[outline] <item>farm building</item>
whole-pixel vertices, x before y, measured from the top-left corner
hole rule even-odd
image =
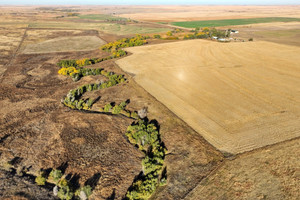
[[[218,38],[218,41],[221,42],[229,42],[231,40],[224,38]]]

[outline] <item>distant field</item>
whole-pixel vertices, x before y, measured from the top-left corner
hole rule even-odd
[[[145,27],[133,25],[124,25],[112,23],[85,23],[63,22],[36,22],[30,24],[29,27],[36,28],[51,28],[72,29],[90,29],[102,31],[106,33],[112,34],[123,35],[136,34],[153,33],[157,33],[166,32],[172,29],[164,28]]]
[[[82,19],[98,20],[126,20],[126,18],[123,18],[110,15],[100,14],[91,14],[87,15],[79,15],[78,17]]]
[[[280,22],[285,22],[300,21],[300,18],[294,18],[276,17],[269,17],[265,18],[259,18],[239,19],[234,19],[214,20],[194,21],[189,21],[175,22],[171,23],[174,25],[183,27],[187,28],[206,27],[215,27],[235,25],[241,25],[254,24],[261,23]]]
[[[38,53],[45,53],[58,52],[79,51],[84,51],[97,49],[97,48],[102,45],[106,43],[105,42],[99,38],[95,36],[75,36],[71,37],[62,37],[44,41],[36,44],[28,44],[23,52],[23,53],[27,54]]]
[[[135,75],[134,79],[151,94],[187,123],[219,150],[232,153],[239,153],[300,136],[299,114],[300,110],[300,94],[298,90],[300,84],[299,47],[277,44],[269,42],[234,42],[225,44],[203,40],[192,40],[171,43],[137,47],[126,49],[134,55],[116,61],[122,69]]]

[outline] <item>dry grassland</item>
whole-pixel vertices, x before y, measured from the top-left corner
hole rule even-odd
[[[95,36],[74,36],[72,37],[62,37],[49,40],[35,44],[31,44],[27,45],[23,53],[27,54],[36,53],[43,53],[58,52],[79,51],[84,51],[93,50],[98,48],[106,42],[102,40],[99,37]]]
[[[300,48],[266,42],[220,43],[202,40],[194,40],[172,43],[132,48],[126,49],[134,54],[117,61],[121,68],[128,72],[136,74],[135,80],[150,93],[186,122],[212,144],[220,150],[231,153],[240,153],[300,136],[300,126],[299,122],[300,104],[299,98],[300,74]]]
[[[241,156],[234,160],[226,162],[216,173],[202,181],[185,199],[188,200],[194,200],[233,199],[282,199],[295,200],[299,199],[300,193],[299,186],[300,182],[299,177],[299,170],[300,160],[299,162],[300,151],[299,147],[300,143],[300,139],[298,139],[269,147],[263,150],[246,154]]]
[[[22,37],[24,34],[25,30],[23,29],[16,29],[4,28],[0,28],[0,76],[4,73],[7,67],[6,66],[9,62],[14,52],[16,52],[18,48],[21,41],[22,41]]]

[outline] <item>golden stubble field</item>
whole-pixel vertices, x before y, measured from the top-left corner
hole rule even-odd
[[[299,58],[300,48],[267,42],[221,43],[203,40],[194,40],[132,48],[126,49],[134,54],[116,62],[125,71],[135,74],[135,80],[151,94],[187,123],[213,145],[221,151],[232,153],[240,153],[300,136],[300,126],[299,122],[300,104],[299,100],[300,74]]]

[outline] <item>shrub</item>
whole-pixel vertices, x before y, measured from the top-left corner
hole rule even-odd
[[[195,39],[195,35],[193,34],[188,34],[184,35],[184,38],[182,39]]]
[[[167,179],[164,177],[160,179],[160,186],[163,186],[167,184]]]
[[[78,71],[75,67],[65,67],[61,68],[58,72],[59,74],[64,75],[68,75],[72,76],[72,74],[79,73],[79,69]]]
[[[120,113],[121,114],[127,117],[130,117],[130,112],[125,110],[121,110]]]
[[[155,37],[153,38],[160,39],[161,37],[161,36],[157,34],[153,36]]]
[[[91,186],[87,185],[87,186],[82,187],[76,191],[75,195],[79,196],[79,197],[81,200],[88,199],[88,197],[92,194],[92,190]]]
[[[165,34],[167,34],[167,36],[172,36],[173,35],[171,31],[169,31]]]
[[[119,50],[117,49],[121,48],[136,46],[140,46],[147,43],[146,39],[147,39],[150,37],[148,36],[135,35],[137,36],[130,38],[125,38],[118,40],[114,42],[108,43],[102,46],[101,49],[109,52],[113,52]]]
[[[71,76],[73,81],[75,82],[79,81],[81,77],[79,73],[73,73]]]
[[[199,39],[204,38],[208,38],[209,36],[207,33],[203,32],[199,32],[195,34],[195,38],[201,38]]]
[[[120,112],[122,109],[123,108],[118,105],[115,105],[112,110],[112,114],[120,114]]]
[[[138,146],[140,150],[142,150],[146,155],[144,159],[142,160],[143,174],[140,178],[133,183],[131,190],[127,192],[126,197],[129,199],[148,199],[156,189],[158,185],[158,180],[163,168],[163,164],[164,160],[165,152],[166,151],[160,141],[159,134],[155,125],[144,120],[139,120],[138,122],[128,127],[126,135],[131,143]]]
[[[127,54],[126,51],[122,50],[119,50],[115,51],[112,53],[114,57],[114,58],[118,58],[126,55]]]
[[[249,41],[253,41],[253,38],[249,38],[248,42]]]
[[[105,105],[104,108],[104,112],[110,112],[110,111],[112,107],[113,106],[109,103]]]
[[[88,99],[86,104],[88,108],[91,108],[94,102],[94,100],[90,98]]]
[[[61,178],[62,176],[63,175],[61,170],[54,169],[50,172],[49,177],[49,178],[53,179],[53,181],[57,183]]]
[[[204,27],[202,30],[202,32],[206,33],[207,34],[208,34],[210,30],[209,29],[208,27]]]
[[[173,31],[176,33],[183,32],[183,30],[182,29],[178,29],[178,28]]]
[[[44,177],[45,175],[46,174],[42,173],[35,178],[35,183],[36,181],[37,185],[45,185],[46,181],[46,178]]]
[[[138,114],[135,112],[131,112],[131,113],[130,117],[136,119],[138,119]]]
[[[69,186],[67,185],[62,187],[61,187],[58,192],[57,195],[60,199],[65,200],[63,199],[67,200],[71,200],[73,198],[74,194],[71,190]]]
[[[76,60],[62,60],[58,62],[57,65],[61,67],[73,67],[71,66],[76,67],[77,67]]]

